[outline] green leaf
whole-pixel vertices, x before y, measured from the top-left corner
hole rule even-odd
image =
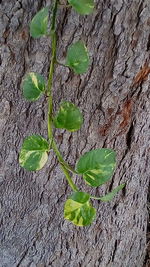
[[[48,13],[49,9],[48,8],[44,8],[40,10],[33,18],[30,24],[30,34],[33,38],[37,38],[47,34],[48,20]]]
[[[64,213],[64,218],[70,221],[74,224],[78,226],[86,226],[91,224],[95,218],[96,213],[96,209],[92,207],[92,206],[89,201],[90,199],[90,195],[86,193],[82,192],[76,192],[72,194],[66,202],[65,204]]]
[[[44,79],[40,74],[31,72],[30,73],[26,75],[24,79],[22,84],[23,90],[23,94],[26,99],[30,101],[34,101],[38,99],[40,97],[41,93],[44,93],[45,89],[45,83]]]
[[[76,167],[76,171],[80,174],[83,174],[83,177],[86,182],[90,185],[94,187],[101,185],[107,182],[111,177],[114,171],[116,164],[116,152],[111,149],[103,148],[101,149],[97,149],[86,153],[82,156],[81,157],[77,163]]]
[[[89,202],[90,196],[88,193],[81,192],[80,190],[80,192],[76,192],[71,195],[70,198],[71,199],[82,204],[86,203],[88,200]]]
[[[92,13],[92,12],[94,8],[94,1],[92,0],[68,0],[69,3],[76,11],[77,12],[82,15],[87,15],[91,13]]]
[[[86,47],[82,41],[79,41],[73,44],[68,48],[66,60],[66,66],[70,67],[75,73],[80,74],[85,73],[87,70],[89,66],[90,60],[89,62],[89,57],[88,52]]]
[[[61,103],[60,108],[55,118],[54,119],[54,124],[56,128],[62,128],[72,132],[75,131],[79,130],[83,122],[83,117],[78,107],[76,107],[73,103],[64,101],[64,102]]]
[[[47,153],[49,150],[49,145],[47,141],[42,137],[38,135],[33,135],[28,137],[24,140],[20,153],[19,158],[19,162],[22,167],[30,171],[34,171],[39,170],[46,164],[48,158],[48,154]]]
[[[125,184],[122,184],[120,185],[113,190],[109,193],[104,196],[99,198],[100,200],[105,202],[110,201],[111,201],[116,194],[125,187]]]

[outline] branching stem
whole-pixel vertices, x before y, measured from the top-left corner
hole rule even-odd
[[[65,168],[71,172],[75,174],[77,174],[77,173],[72,167],[71,169],[71,165],[70,167],[67,162],[65,162],[59,150],[55,141],[54,140],[53,138],[52,147],[54,151],[57,156],[57,158],[58,158],[60,163],[63,165],[64,165]]]

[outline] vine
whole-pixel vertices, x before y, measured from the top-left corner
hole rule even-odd
[[[64,174],[73,192],[72,194],[67,200],[64,207],[64,218],[79,226],[85,226],[91,224],[95,218],[96,214],[96,210],[91,203],[91,199],[97,199],[103,201],[110,201],[126,184],[122,184],[104,196],[99,197],[93,196],[85,192],[80,191],[72,179],[71,174],[82,175],[86,183],[91,186],[94,187],[100,186],[110,180],[114,172],[116,164],[116,154],[114,150],[106,148],[92,150],[81,156],[76,165],[75,170],[64,160],[62,155],[58,148],[53,132],[53,128],[61,128],[73,132],[79,130],[83,123],[83,117],[78,107],[72,103],[67,101],[60,102],[60,108],[54,117],[52,92],[53,82],[53,78],[56,64],[58,64],[57,57],[57,45],[56,22],[57,11],[60,4],[58,0],[54,0],[50,24],[50,31],[48,31],[49,8],[47,6],[41,10],[35,15],[30,24],[30,33],[33,38],[38,38],[46,35],[51,38],[51,48],[52,48],[48,79],[47,84],[43,77],[38,73],[31,72],[26,75],[22,82],[23,94],[25,98],[30,101],[35,101],[43,94],[47,95],[48,103],[47,125],[48,133],[48,140],[39,135],[31,135],[24,140],[19,157],[19,162],[21,166],[30,171],[37,171],[44,167],[47,161],[50,150],[53,149]],[[77,74],[81,74],[86,72],[90,63],[88,52],[84,43],[80,40],[77,42],[72,44],[67,50],[66,62],[63,66],[68,67]],[[82,15],[87,15],[93,12],[94,6],[94,0],[68,0],[68,4],[77,12]]]

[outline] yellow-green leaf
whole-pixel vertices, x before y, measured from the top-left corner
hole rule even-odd
[[[24,97],[28,100],[30,101],[34,101],[38,99],[43,92],[44,94],[45,88],[45,83],[44,79],[40,74],[32,72],[29,72],[25,77],[22,83],[23,93]]]
[[[114,171],[116,164],[116,152],[111,149],[104,148],[100,149],[96,149],[86,153],[82,156],[80,158],[76,166],[76,170],[79,174],[83,174],[83,178],[87,183],[88,184],[94,187],[101,185],[107,182],[111,177]]]
[[[78,226],[86,226],[91,224],[95,218],[96,214],[96,212],[95,208],[93,208],[89,201],[90,197],[90,195],[86,193],[82,192],[76,192],[72,194],[66,202],[65,204],[64,211],[64,218],[70,221],[74,224]]]
[[[47,141],[42,137],[38,135],[33,135],[28,137],[24,140],[20,153],[19,158],[19,162],[22,167],[30,171],[34,171],[39,170],[46,164],[48,157],[49,145]]]

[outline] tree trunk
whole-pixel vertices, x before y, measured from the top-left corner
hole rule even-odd
[[[47,138],[47,102],[44,97],[33,103],[28,102],[22,97],[21,82],[25,74],[30,71],[36,71],[47,77],[49,68],[50,54],[51,50],[49,38],[33,39],[29,36],[29,23],[34,14],[45,5],[49,5],[51,1],[34,0],[0,0],[0,94],[1,98],[0,109],[0,136],[1,140],[0,149],[1,160],[0,167],[0,193],[1,203],[0,226],[1,244],[0,255],[1,261],[0,266],[7,267],[45,266],[62,267],[143,267],[146,251],[146,238],[148,214],[147,209],[147,201],[150,172],[150,162],[149,158],[150,146],[150,99],[148,75],[150,71],[149,65],[150,37],[149,33],[150,25],[150,0],[144,0],[110,0],[97,1],[94,13],[89,16],[80,16],[71,9],[61,8],[58,13],[57,25],[58,37],[58,57],[60,61],[64,59],[68,45],[79,39],[84,40],[90,52],[91,63],[88,73],[84,75],[73,75],[68,69],[57,65],[54,79],[53,94],[55,111],[62,99],[71,101],[78,105],[84,114],[84,125],[79,132],[71,133],[57,130],[55,135],[60,148],[65,158],[71,165],[75,164],[80,155],[93,148],[107,147],[115,149],[117,153],[117,166],[115,174],[110,182],[97,189],[92,189],[76,176],[75,181],[81,189],[99,196],[107,192],[121,183],[126,183],[126,189],[117,195],[112,202],[104,203],[94,200],[93,204],[97,211],[97,218],[91,226],[83,228],[79,228],[64,220],[63,215],[64,202],[71,191],[53,153],[51,152],[48,162],[42,170],[37,172],[27,172],[18,165],[18,154],[24,138],[33,133],[40,134]]]

